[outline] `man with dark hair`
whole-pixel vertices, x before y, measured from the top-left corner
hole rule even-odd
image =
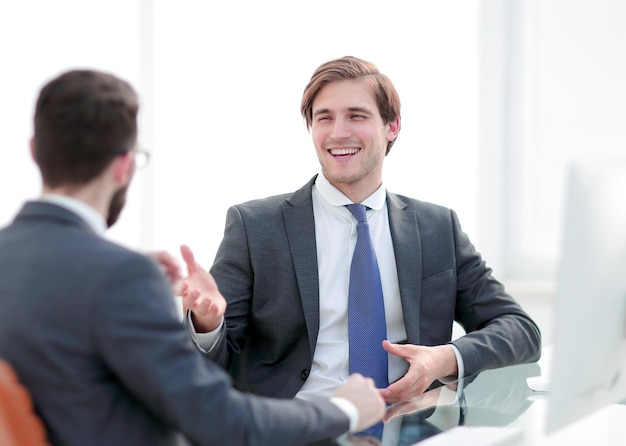
[[[173,258],[162,255],[159,262],[103,239],[102,233],[117,220],[125,202],[125,194],[143,153],[137,149],[137,126],[138,98],[131,85],[109,73],[79,69],[62,74],[43,87],[36,105],[31,151],[44,179],[41,199],[26,203],[11,224],[0,232],[0,357],[8,360],[31,393],[37,411],[43,419],[52,445],[164,445],[178,442],[180,433],[194,445],[296,445],[336,436],[371,425],[383,417],[384,405],[371,380],[356,374],[329,399],[306,402],[278,400],[243,394],[233,389],[227,374],[195,350],[175,310],[172,287],[178,283],[181,275]],[[197,298],[222,299],[209,274],[194,262],[188,262],[187,292]],[[194,287],[194,283],[202,284],[202,292]]]

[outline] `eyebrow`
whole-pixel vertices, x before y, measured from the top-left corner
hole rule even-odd
[[[373,112],[366,108],[362,107],[350,107],[346,110],[349,112],[359,112],[371,115],[373,114]],[[325,109],[321,109],[314,111],[313,116],[329,113],[331,112],[331,110],[327,108],[323,108]]]

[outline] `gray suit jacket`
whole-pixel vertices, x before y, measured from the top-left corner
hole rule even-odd
[[[252,201],[232,207],[227,212],[225,233],[211,270],[221,291],[228,301],[226,316],[227,333],[209,355],[229,370],[239,388],[259,394],[289,398],[294,396],[308,377],[319,328],[319,304],[318,273],[312,195],[313,178],[304,187],[293,193]],[[454,320],[458,321],[469,334],[453,342],[462,355],[467,376],[485,369],[538,360],[540,353],[541,338],[539,328],[493,276],[462,230],[455,213],[443,207],[388,193],[387,202],[408,343],[433,346],[451,341]]]
[[[169,285],[154,262],[146,257],[105,240],[97,235],[77,216],[65,209],[49,203],[28,202],[12,224],[0,231],[0,357],[8,359],[32,394],[35,406],[45,422],[53,445],[171,445],[179,429],[195,445],[257,445],[302,444],[329,436],[337,436],[348,430],[348,417],[328,400],[306,404],[297,401],[271,400],[242,394],[232,389],[230,379],[224,371],[200,355],[191,342],[177,314]]]

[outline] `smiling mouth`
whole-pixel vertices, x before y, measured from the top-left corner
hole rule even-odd
[[[333,156],[340,157],[353,155],[359,152],[361,149],[357,147],[344,147],[340,148],[334,148],[328,149],[328,152]]]

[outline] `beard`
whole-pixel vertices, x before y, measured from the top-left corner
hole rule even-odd
[[[128,186],[125,186],[115,192],[111,200],[106,221],[108,229],[109,228],[114,225],[117,221],[126,202],[126,197]]]

